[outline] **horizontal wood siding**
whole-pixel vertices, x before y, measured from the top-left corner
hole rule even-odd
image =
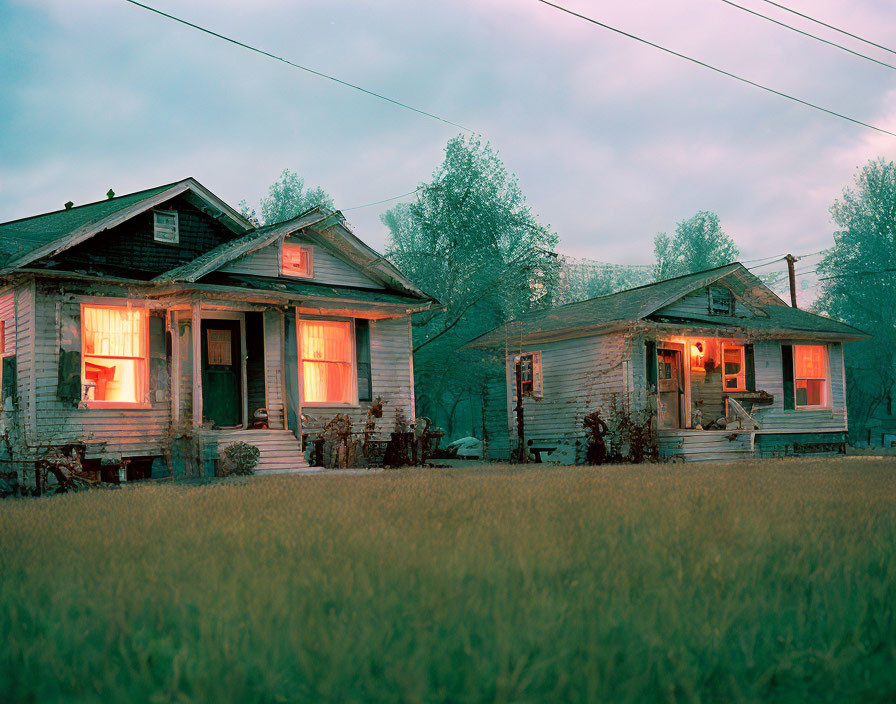
[[[285,410],[283,394],[284,383],[283,374],[283,312],[276,310],[265,310],[264,315],[264,379],[269,428],[274,429],[284,429]]]
[[[376,436],[380,439],[387,439],[392,431],[396,409],[401,407],[409,423],[414,420],[413,397],[410,362],[412,353],[410,343],[407,317],[370,321],[370,349],[373,398],[382,397],[384,401],[383,417],[377,420]],[[363,431],[370,402],[361,402],[358,406],[349,408],[318,406],[304,406],[303,413],[307,419],[303,429],[304,433],[314,435],[330,419],[338,413],[347,414],[351,417],[356,434]]]
[[[18,425],[20,436],[26,447],[35,433],[36,423],[36,410],[32,401],[32,393],[34,382],[34,293],[33,284],[30,282],[17,287],[14,292],[14,301],[16,320],[17,383],[19,400]]]
[[[134,278],[149,278],[191,261],[202,254],[225,242],[238,236],[212,217],[204,213],[179,195],[157,209],[176,211],[178,215],[179,243],[175,245],[154,241],[154,216],[151,210],[140,214],[114,228],[100,233],[86,241],[52,258],[59,263],[58,268],[69,270],[87,269],[100,270],[110,274],[126,273]]]
[[[523,402],[525,435],[527,443],[531,440],[533,446],[574,445],[578,442],[577,461],[584,461],[585,443],[584,416],[596,409],[606,409],[612,402],[613,395],[631,401],[632,378],[631,337],[622,333],[546,343],[525,348],[522,352],[542,351],[543,399],[525,397]],[[515,354],[509,354],[507,360],[506,391],[508,400],[507,417],[509,443],[515,447],[517,435],[514,407],[515,389]]]
[[[0,294],[0,320],[3,321],[5,333],[5,346],[2,352],[6,355],[12,355],[16,354],[16,326],[15,303],[15,291],[9,289]]]
[[[709,289],[705,287],[690,293],[658,311],[656,315],[664,315],[687,318],[692,315],[705,316],[709,314]],[[753,314],[735,296],[734,309],[734,315],[740,317],[749,317]]]
[[[170,420],[170,402],[166,399],[157,401],[153,395],[150,409],[83,409],[70,406],[57,400],[57,391],[60,333],[57,320],[57,302],[61,301],[60,292],[39,285],[36,292],[35,321],[35,361],[34,366],[36,401],[37,443],[41,445],[56,445],[69,442],[89,441],[91,445],[105,441],[105,454],[116,456],[158,455],[162,453],[163,442]],[[78,305],[78,297],[73,301],[64,305]]]
[[[831,409],[814,410],[784,410],[783,399],[783,378],[781,348],[781,344],[807,344],[799,341],[755,341],[754,346],[754,353],[757,389],[766,391],[774,396],[773,405],[755,408],[753,414],[759,423],[762,431],[841,431],[846,429],[846,416],[845,393],[843,382],[843,355],[841,342],[827,344],[830,363],[830,377]]]
[[[349,264],[336,257],[324,248],[303,238],[292,238],[288,240],[312,246],[313,275],[312,280],[317,283],[344,286],[377,289],[385,288]],[[245,255],[222,267],[220,271],[270,277],[280,277],[279,241],[265,247]]]

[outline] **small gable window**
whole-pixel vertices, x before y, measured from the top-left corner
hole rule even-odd
[[[292,242],[283,242],[281,250],[281,275],[288,276],[303,277],[308,278],[312,277],[312,250],[310,246],[300,244]]]
[[[175,211],[153,210],[154,222],[154,240],[158,242],[162,242],[170,244],[179,244],[179,232],[178,213]]]
[[[715,315],[732,315],[734,311],[734,301],[732,293],[729,289],[723,286],[715,286],[709,288],[709,313]]]

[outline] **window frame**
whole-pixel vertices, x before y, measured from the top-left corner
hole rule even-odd
[[[346,318],[325,316],[313,316],[301,317],[297,316],[296,325],[296,331],[298,366],[298,371],[301,393],[301,407],[330,408],[357,408],[361,406],[358,398],[357,361],[355,318]],[[351,400],[347,402],[307,401],[304,386],[304,359],[302,347],[302,322],[337,322],[349,324],[349,338],[351,353],[351,362],[350,360],[352,382],[350,386],[351,392]],[[308,360],[312,361],[328,361],[326,360]]]
[[[733,292],[725,286],[707,286],[708,304],[708,311],[710,315],[733,316],[735,309],[735,298]],[[723,289],[726,293],[727,306],[725,310],[720,310],[714,303],[714,291],[719,291]]]
[[[741,344],[727,344],[723,343],[721,347],[721,362],[722,384],[723,393],[738,393],[747,391],[746,368],[746,352],[745,345]],[[740,372],[737,374],[727,374],[725,371],[725,354],[726,350],[739,350],[740,360]],[[730,388],[725,384],[729,378],[736,378],[738,383],[736,388]]]
[[[809,410],[827,410],[832,408],[831,389],[831,383],[830,354],[827,344],[813,344],[797,345],[792,345],[793,353],[793,381],[794,411]],[[824,355],[824,359],[825,375],[823,379],[819,377],[800,377],[797,373],[797,350],[802,347],[817,347],[822,348]],[[823,393],[824,403],[820,405],[800,405],[798,401],[798,385],[799,381],[819,380],[822,379],[825,383]]]
[[[4,387],[3,382],[3,359],[7,356],[6,349],[6,320],[0,320],[0,409],[5,405],[5,398],[1,395]]]
[[[152,409],[151,403],[147,400],[150,386],[149,322],[150,316],[149,308],[144,306],[136,306],[131,302],[124,304],[114,304],[80,303],[80,367],[81,399],[80,404],[87,409]],[[139,400],[133,402],[123,401],[88,400],[84,398],[86,357],[114,359],[141,359],[141,357],[125,357],[93,354],[89,355],[85,353],[85,308],[92,308],[118,310],[122,308],[141,311],[143,319],[143,332],[142,339],[143,354],[142,358],[144,362],[142,373],[136,376],[139,385],[135,395]]]
[[[177,210],[171,210],[153,209],[153,241],[168,245],[179,245],[179,216]],[[159,238],[159,224],[157,218],[158,215],[169,216],[173,216],[174,220],[174,226],[173,239],[169,239],[165,237]]]
[[[536,399],[540,399],[544,397],[543,380],[543,364],[542,353],[539,349],[538,351],[522,352],[514,357],[514,369],[513,376],[515,377],[516,362],[520,362],[522,376],[522,361],[524,357],[532,357],[532,371],[531,390],[527,391],[520,391],[523,397],[530,397]],[[514,378],[513,389],[514,387],[514,397],[516,392],[516,383]],[[521,379],[521,390],[523,383]]]
[[[292,241],[285,239],[281,241],[279,249],[279,267],[280,275],[292,278],[307,279],[314,279],[313,245],[304,243]],[[284,248],[289,246],[303,249],[306,253],[308,266],[306,274],[293,273],[284,269]]]

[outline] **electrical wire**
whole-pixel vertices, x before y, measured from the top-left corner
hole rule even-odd
[[[628,32],[619,29],[554,3],[547,0],[535,0],[545,5],[572,16],[672,55],[720,74],[757,88],[843,120],[895,137],[896,133],[890,131],[837,112],[764,85],[665,47]],[[135,0],[127,0],[131,2]]]
[[[737,9],[763,19],[790,30],[858,57],[896,71],[896,66],[892,65],[848,48],[840,44],[828,40],[808,32],[804,31],[768,16],[748,8],[736,3],[731,0],[719,0],[722,2]]]
[[[412,195],[427,187],[424,184],[409,192],[399,195],[374,202],[347,208],[340,208],[342,212],[370,207],[388,202]]]
[[[765,2],[778,8],[845,35],[869,45],[883,50],[896,55],[896,50],[887,47],[840,28],[834,25],[829,24],[776,2],[772,0],[762,0]]]
[[[279,56],[208,29],[134,0],[123,0],[126,2],[220,39],[251,51],[276,60],[321,78],[329,80],[400,107],[441,122],[451,125],[469,133],[474,133],[471,129],[460,124],[386,96],[333,76],[293,62]]]

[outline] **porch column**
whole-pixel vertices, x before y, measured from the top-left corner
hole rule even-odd
[[[191,303],[192,325],[192,379],[193,383],[192,402],[192,419],[194,428],[202,425],[202,415],[203,411],[202,394],[201,344],[201,300],[196,300]]]

